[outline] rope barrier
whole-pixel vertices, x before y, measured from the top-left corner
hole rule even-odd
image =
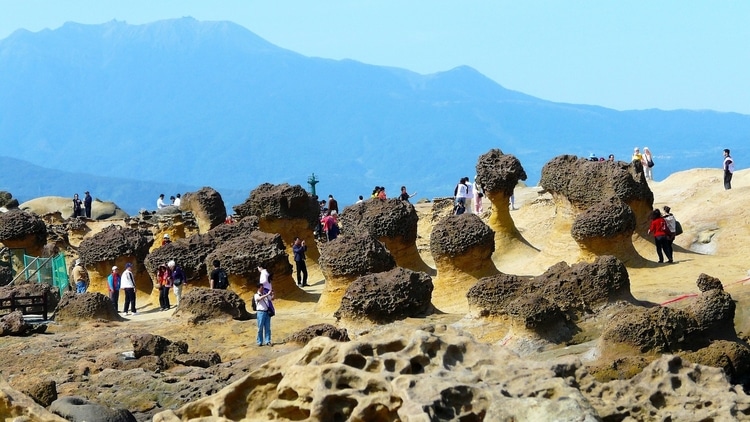
[[[689,294],[685,294],[669,300],[664,302],[660,303],[660,306],[664,306],[678,301],[693,297],[696,297],[700,294],[694,293]],[[725,285],[723,287],[727,287],[743,283],[750,281],[750,277],[748,277]]]

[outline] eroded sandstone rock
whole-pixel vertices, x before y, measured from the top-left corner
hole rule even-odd
[[[330,324],[316,324],[305,328],[293,334],[286,339],[285,342],[292,342],[306,344],[314,338],[322,336],[338,341],[350,341],[347,330],[343,328],[338,328]]]
[[[492,204],[492,212],[488,223],[495,234],[496,246],[499,251],[517,241],[525,243],[514,223],[509,211],[509,203],[514,189],[519,181],[525,181],[527,176],[519,160],[513,155],[505,154],[499,149],[492,149],[479,157],[476,167],[478,181],[481,185],[485,195]]]
[[[78,294],[71,292],[66,292],[62,297],[57,307],[54,312],[54,320],[60,322],[64,322],[68,323],[88,320],[99,319],[114,321],[122,320],[117,313],[111,300],[106,296],[100,293],[88,293]]]
[[[17,248],[26,249],[28,255],[40,256],[43,248],[46,243],[47,229],[43,220],[36,214],[19,210],[12,210],[4,213],[0,213],[0,243],[10,248]]]
[[[12,420],[36,422],[66,422],[66,419],[54,414],[35,402],[28,396],[14,389],[8,384],[4,378],[0,377],[0,418],[7,420]]]
[[[238,294],[230,290],[225,290],[202,288],[192,289],[182,296],[178,309],[173,316],[187,318],[192,323],[198,323],[230,318],[240,320],[246,320],[252,318],[246,309],[245,302],[240,298]]]
[[[632,244],[631,238],[636,226],[636,218],[631,208],[618,198],[610,198],[589,207],[575,218],[571,230],[571,235],[585,252],[595,256],[608,255],[613,255],[619,258],[627,257],[633,259],[639,256]]]
[[[188,192],[182,198],[179,210],[192,212],[198,225],[200,233],[204,233],[224,223],[227,217],[225,204],[219,192],[209,187],[204,187],[195,192]]]

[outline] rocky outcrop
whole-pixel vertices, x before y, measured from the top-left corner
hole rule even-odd
[[[492,211],[488,224],[495,234],[496,248],[500,251],[509,246],[518,246],[516,242],[523,244],[527,243],[520,234],[514,223],[509,211],[510,198],[513,194],[514,189],[519,181],[525,181],[527,176],[519,160],[513,155],[505,154],[499,149],[492,149],[479,157],[476,167],[477,173],[477,180],[481,185],[486,198],[492,203]]]
[[[364,276],[357,279],[348,287],[341,301],[341,305],[334,315],[337,319],[367,320],[377,323],[386,323],[410,317],[424,316],[432,311],[431,298],[433,287],[431,278],[427,274],[398,267],[390,271]]]
[[[32,199],[21,204],[18,208],[41,215],[57,214],[63,219],[70,219],[73,213],[72,202],[72,198],[66,197],[49,196]],[[103,201],[98,198],[93,198],[92,205],[91,219],[96,221],[125,219],[129,217],[128,213],[123,210],[116,204],[110,201]]]
[[[54,312],[54,320],[58,322],[71,323],[98,319],[110,321],[118,321],[123,319],[117,313],[111,300],[106,296],[100,293],[88,293],[78,294],[71,292],[66,292],[62,297],[57,307]]]
[[[296,236],[306,241],[308,260],[317,261],[319,255],[317,246],[313,232],[318,223],[320,216],[320,210],[315,198],[309,195],[307,191],[299,185],[292,186],[286,183],[278,185],[265,183],[260,185],[251,192],[249,198],[242,204],[233,207],[236,214],[241,217],[254,216],[258,217],[260,230],[269,233],[277,233],[281,235],[284,242],[290,249]],[[291,254],[291,249],[287,252]]]
[[[67,420],[48,411],[42,406],[36,403],[30,397],[11,387],[4,378],[0,377],[0,418],[7,420],[11,420],[41,422],[66,422]]]
[[[471,214],[447,216],[434,225],[430,238],[430,251],[437,268],[437,275],[434,279],[435,290],[433,296],[433,303],[442,310],[456,304],[455,295],[465,293],[480,278],[499,273],[491,259],[495,248],[495,240],[494,233],[477,215]]]
[[[289,336],[284,342],[291,342],[303,344],[303,345],[308,343],[314,338],[323,336],[336,341],[350,341],[346,328],[338,328],[330,324],[317,324],[305,328]]]
[[[11,193],[6,191],[0,191],[0,209],[9,210],[18,208],[19,204],[17,199],[13,198]]]
[[[183,295],[178,308],[174,316],[181,318],[186,318],[192,323],[197,323],[208,322],[213,320],[228,319],[246,320],[252,318],[246,309],[245,302],[234,291],[203,288],[197,288],[189,291]]]
[[[739,384],[746,387],[750,384],[750,348],[746,343],[737,341],[718,340],[712,342],[708,346],[692,352],[681,352],[679,355],[686,360],[698,364],[722,369],[726,375],[733,384]]]
[[[204,397],[176,409],[163,411],[153,417],[156,422],[197,420],[209,415],[216,418],[254,421],[277,420],[540,420],[726,420],[746,418],[750,413],[750,398],[738,387],[732,387],[719,369],[690,364],[675,356],[661,357],[633,379],[599,382],[586,371],[578,360],[568,357],[539,362],[520,358],[502,347],[480,343],[461,331],[441,326],[416,329],[390,326],[377,329],[353,341],[339,342],[323,337],[314,338],[302,349],[267,363],[212,396]]]
[[[188,344],[182,341],[174,342],[162,336],[151,334],[140,334],[130,336],[133,347],[133,352],[136,359],[148,356],[156,356],[168,363],[165,368],[174,366],[174,362],[177,356],[188,353],[189,348]]]
[[[188,192],[182,198],[179,210],[192,212],[198,225],[200,233],[204,233],[224,223],[227,217],[225,204],[219,192],[209,187],[204,187],[195,192]]]
[[[74,396],[62,397],[54,401],[50,406],[50,411],[68,421],[75,422],[93,421],[116,422],[136,422],[135,418],[127,409],[114,409],[95,403],[89,401],[82,397]]]
[[[30,386],[28,390],[22,391],[30,397],[37,403],[45,407],[50,406],[58,397],[56,389],[56,382],[53,380],[43,380],[45,381],[38,382]]]
[[[396,198],[384,200],[368,200],[345,208],[339,219],[343,234],[361,236],[368,234],[373,236],[385,245],[395,259],[398,266],[432,274],[433,270],[425,264],[419,255],[416,244],[418,216],[412,204]]]
[[[12,336],[22,336],[32,332],[33,328],[31,325],[26,323],[24,319],[21,311],[14,311],[6,315],[0,316],[0,337],[11,335]]]
[[[117,265],[121,274],[124,270],[127,263],[131,263],[136,283],[136,290],[142,293],[150,294],[153,287],[150,276],[141,263],[146,257],[153,242],[150,231],[144,230],[138,230],[114,225],[110,225],[94,235],[83,240],[78,250],[81,259],[89,273],[90,282],[88,291],[106,294],[108,290],[107,278],[111,273],[111,267]]]
[[[394,258],[381,242],[369,234],[354,234],[340,236],[336,239],[322,244],[319,264],[326,281],[318,303],[318,311],[330,314],[340,307],[342,298],[346,290],[354,280],[364,275],[392,270],[396,265]]]
[[[0,243],[10,248],[15,248],[26,249],[26,254],[34,256],[41,256],[44,247],[46,243],[47,233],[47,229],[43,220],[37,215],[33,213],[17,210],[13,210],[4,213],[0,213]]]
[[[618,162],[594,162],[571,155],[562,155],[551,160],[543,167],[540,186],[552,194],[556,207],[557,219],[555,223],[557,227],[570,227],[573,220],[571,233],[581,247],[582,259],[591,260],[595,255],[607,254],[616,256],[627,263],[638,258],[628,235],[633,229],[645,237],[654,198],[643,174],[641,164]],[[629,207],[631,212],[624,210],[622,203]],[[633,228],[633,217],[636,221]],[[612,245],[620,245],[619,249]]]

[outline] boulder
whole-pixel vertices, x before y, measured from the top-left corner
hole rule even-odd
[[[397,266],[393,257],[383,244],[370,234],[352,234],[350,235],[343,235],[332,241],[321,244],[321,254],[319,260],[319,264],[326,281],[318,303],[318,311],[330,314],[340,307],[342,298],[346,290],[354,280],[364,275],[392,270]]]
[[[368,320],[377,323],[386,323],[410,317],[424,316],[432,312],[431,297],[433,287],[431,277],[426,274],[398,267],[390,271],[363,276],[354,281],[347,289],[341,301],[341,306],[333,315],[338,319],[344,319]]]
[[[179,210],[192,212],[198,225],[200,233],[204,233],[224,223],[227,217],[225,204],[220,194],[212,188],[208,187],[204,187],[195,192],[188,192],[182,198]]]
[[[73,396],[62,397],[54,401],[50,406],[50,411],[70,422],[136,422],[135,418],[127,409],[115,409],[91,402],[82,397]]]
[[[698,364],[712,367],[721,368],[732,383],[742,385],[746,387],[750,384],[750,348],[746,343],[737,341],[718,340],[712,342],[708,346],[692,352],[683,352],[679,354],[684,360]]]
[[[514,300],[525,291],[526,287],[530,282],[531,278],[508,274],[498,274],[493,276],[485,277],[477,281],[468,291],[466,295],[471,313],[481,317],[503,315],[508,315],[507,306]]]
[[[482,188],[486,198],[492,203],[492,211],[488,224],[495,234],[496,246],[499,251],[518,241],[526,243],[518,231],[510,214],[509,208],[510,198],[513,194],[514,189],[519,182],[527,180],[527,176],[519,160],[513,155],[505,154],[499,149],[492,149],[486,153],[480,156],[476,165],[477,179]]]
[[[4,213],[0,213],[0,243],[10,248],[15,248],[26,249],[27,255],[40,256],[47,240],[47,229],[43,220],[36,214],[19,210],[12,210]]]
[[[5,336],[22,336],[31,332],[33,327],[25,322],[23,315],[21,311],[14,311],[0,317],[0,337]]]
[[[730,295],[725,290],[713,289],[704,292],[695,299],[689,306],[687,310],[696,321],[696,327],[699,333],[704,333],[706,337],[713,339],[736,339],[737,335],[735,330],[734,323],[736,304]]]
[[[610,198],[591,206],[575,217],[571,230],[571,234],[578,244],[582,251],[581,259],[589,260],[602,255],[612,255],[623,261],[636,260],[639,256],[633,245],[631,239],[636,226],[636,218],[631,208],[618,198]]]
[[[0,191],[0,208],[7,210],[15,209],[19,207],[18,199],[13,198],[11,193],[6,191]]]
[[[42,406],[47,407],[51,405],[58,398],[56,388],[56,381],[47,379],[33,384],[27,390],[23,391],[37,403]]]
[[[713,289],[723,290],[723,285],[721,281],[717,278],[708,275],[702,272],[698,277],[696,283],[698,287],[701,292],[706,292]]]
[[[133,347],[134,355],[136,359],[140,359],[144,357],[153,356],[159,357],[163,361],[166,368],[173,367],[176,363],[177,356],[187,354],[188,352],[188,344],[182,341],[173,342],[166,338],[158,335],[148,334],[130,335],[130,337]]]
[[[633,348],[637,353],[673,353],[683,349],[687,338],[696,331],[695,320],[685,311],[662,307],[646,308],[630,305],[616,315],[605,327],[600,338],[600,342],[606,351],[607,347],[616,348],[620,345],[627,345]]]
[[[303,345],[308,343],[314,338],[323,336],[336,341],[342,341],[340,342],[350,341],[346,328],[338,328],[330,324],[315,324],[294,333],[283,342],[291,342],[303,344]]]
[[[0,377],[0,416],[3,420],[45,422],[66,422],[66,419],[52,413],[37,403],[28,396],[16,390],[9,385],[4,378]]]
[[[210,352],[206,353],[198,353],[180,354],[175,357],[175,363],[187,366],[206,368],[217,365],[221,363],[221,359],[218,353],[214,352]]]
[[[214,320],[228,319],[247,320],[252,317],[246,310],[245,302],[235,293],[229,290],[225,290],[202,288],[196,288],[190,290],[182,296],[179,306],[174,316],[188,318],[191,323],[210,322]]]
[[[363,236],[369,234],[383,243],[393,256],[397,265],[417,271],[433,273],[432,269],[426,265],[420,256],[416,245],[418,217],[413,205],[397,198],[391,198],[386,200],[369,200],[346,207],[340,216],[339,220],[343,234],[348,235]]]
[[[520,296],[509,302],[506,308],[511,318],[522,323],[525,328],[532,329],[545,329],[560,321],[565,321],[565,316],[558,305],[551,302],[539,294],[532,293]]]
[[[54,320],[58,322],[73,323],[80,321],[98,319],[110,321],[118,321],[123,320],[117,313],[112,302],[109,298],[100,293],[89,293],[77,294],[73,292],[66,292],[62,297],[57,307],[54,312]]]
[[[73,210],[72,207],[72,198],[55,196],[50,196],[32,199],[23,203],[19,206],[21,209],[41,215],[57,214],[62,219],[71,219]],[[116,204],[110,201],[103,201],[98,198],[93,198],[92,205],[91,219],[100,221],[105,220],[122,220],[130,216]]]

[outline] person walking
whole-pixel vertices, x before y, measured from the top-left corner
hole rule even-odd
[[[89,191],[85,191],[84,204],[85,214],[86,218],[91,218],[92,212],[91,214],[92,208],[92,198]]]
[[[118,267],[113,265],[111,274],[108,277],[108,295],[113,304],[116,313],[118,310],[119,293],[121,281],[121,276],[118,271]]]
[[[170,260],[167,265],[169,269],[172,273],[172,283],[174,287],[174,291],[176,299],[177,306],[179,306],[181,298],[182,291],[184,286],[187,282],[186,276],[184,272],[181,267],[177,266],[174,260]]]
[[[732,177],[734,170],[734,163],[732,158],[730,154],[730,149],[723,149],[724,155],[723,167],[724,175],[724,186],[725,190],[731,189],[731,183]]]
[[[267,291],[260,282],[258,285],[257,291],[254,296],[254,300],[256,304],[256,314],[258,331],[256,339],[257,346],[262,346],[264,345],[271,346],[271,318],[269,311],[273,305],[271,301],[273,295],[272,291]]]
[[[468,194],[467,178],[461,178],[459,182],[454,189],[454,196],[455,202],[454,209],[454,215],[459,215],[464,213],[466,209],[466,197]]]
[[[169,310],[171,306],[169,298],[169,292],[172,286],[172,279],[171,272],[166,265],[162,264],[157,268],[157,281],[159,284],[159,301],[161,310],[164,311]]]
[[[653,180],[653,175],[652,168],[654,167],[654,163],[652,153],[648,147],[643,147],[643,158],[642,162],[644,170],[644,175],[647,180]]]
[[[132,263],[127,263],[121,279],[121,286],[125,293],[125,301],[123,313],[124,311],[126,315],[129,315],[129,308],[131,313],[135,315],[137,313],[136,308],[135,279],[132,270]]]
[[[663,217],[666,223],[669,233],[667,240],[669,244],[669,249],[673,251],[673,245],[677,231],[677,223],[676,219],[671,212],[671,208],[665,205],[663,208],[664,213]]]
[[[668,264],[673,262],[673,257],[671,245],[668,238],[671,234],[664,218],[663,218],[659,209],[654,209],[651,214],[651,221],[648,233],[654,235],[656,249],[659,260],[658,259],[659,264],[664,262],[664,255],[666,255]]]
[[[79,194],[75,193],[72,202],[73,212],[72,217],[76,217],[83,216],[82,211],[82,202],[79,198]]]
[[[75,282],[76,288],[76,293],[81,294],[86,292],[88,285],[88,281],[89,279],[88,274],[83,265],[80,259],[75,260],[75,265],[72,271],[72,277]]]
[[[210,289],[217,289],[226,290],[229,284],[228,281],[228,277],[225,270],[220,267],[220,261],[215,259],[212,263],[214,269],[211,271],[209,279]]]
[[[296,265],[297,286],[304,287],[308,286],[307,282],[308,274],[306,264],[306,258],[305,254],[307,247],[305,241],[300,239],[299,237],[295,237],[293,247],[294,260]]]

